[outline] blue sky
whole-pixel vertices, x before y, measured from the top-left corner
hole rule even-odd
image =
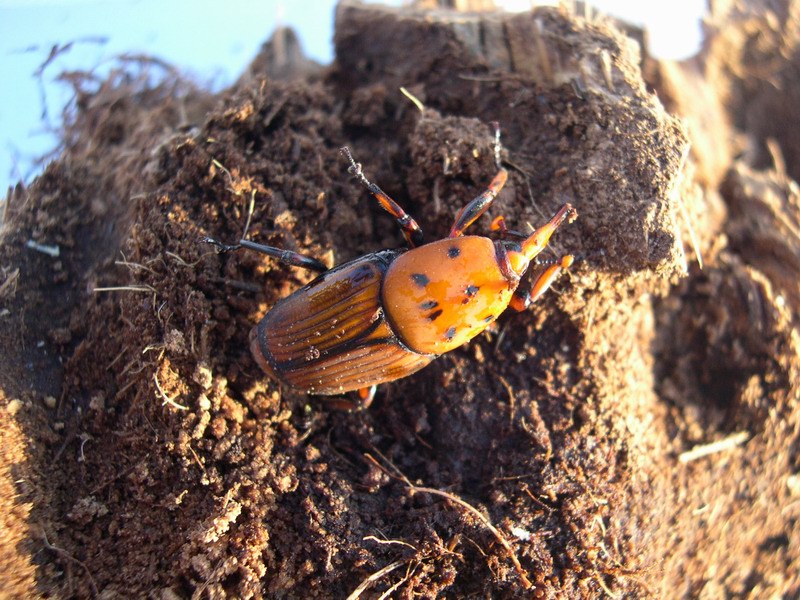
[[[299,33],[306,55],[326,64],[332,60],[334,0],[234,0],[224,3],[181,0],[26,0],[0,0],[0,175],[0,202],[8,186],[22,179],[29,182],[38,172],[33,159],[47,153],[56,143],[48,131],[58,126],[61,108],[69,98],[64,86],[55,81],[59,72],[66,70],[107,70],[115,56],[125,52],[146,53],[169,62],[216,90],[234,81],[277,25],[290,25]],[[649,24],[654,53],[664,57],[682,58],[694,52],[700,41],[699,20],[706,0],[674,0],[670,2],[643,2],[635,0],[599,0],[594,4],[634,22]],[[49,65],[39,80],[33,75],[46,60],[53,46],[72,42],[70,48]],[[512,8],[523,10],[531,5],[530,0],[506,0]]]

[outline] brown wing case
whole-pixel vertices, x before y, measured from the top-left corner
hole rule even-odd
[[[362,257],[331,270],[275,305],[254,330],[251,346],[254,356],[264,370],[276,379],[312,394],[337,394],[393,380],[414,373],[429,363],[436,356],[413,353],[399,341],[385,319],[380,300],[381,283],[387,267],[401,251],[384,251]]]

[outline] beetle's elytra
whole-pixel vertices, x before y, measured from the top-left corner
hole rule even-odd
[[[509,305],[517,311],[524,310],[548,288],[561,271],[573,263],[571,254],[550,265],[536,278],[530,292],[518,291],[519,280],[562,223],[575,220],[578,212],[565,203],[547,223],[526,237],[506,230],[502,218],[496,219],[491,228],[502,232],[499,241],[480,236],[462,236],[463,231],[490,207],[509,175],[497,160],[499,171],[486,190],[461,209],[447,238],[423,245],[421,231],[417,223],[378,186],[368,181],[346,148],[341,149],[351,163],[350,170],[370,191],[380,205],[398,221],[410,249],[380,250],[327,270],[321,262],[300,254],[243,240],[231,247],[206,238],[223,250],[250,248],[280,259],[283,263],[323,272],[315,280],[275,304],[251,333],[251,351],[257,363],[271,378],[310,394],[334,395],[358,389],[364,407],[372,400],[376,385],[405,377],[421,369],[438,356],[466,343],[490,325]]]
[[[257,362],[273,378],[312,394],[337,394],[397,379],[415,372],[429,363],[433,356],[411,350],[395,333],[386,310],[382,309],[381,290],[388,269],[402,252],[393,250],[385,250],[356,259],[326,272],[309,284],[278,302],[251,332],[251,349]]]

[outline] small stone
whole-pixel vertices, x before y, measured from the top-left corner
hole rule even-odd
[[[787,479],[787,486],[792,496],[800,496],[800,475],[796,474],[790,475]]]
[[[105,407],[105,400],[103,394],[97,394],[92,396],[90,400],[89,406],[90,410],[94,410],[95,411],[100,412],[104,411]]]
[[[199,385],[205,390],[211,388],[213,380],[211,369],[203,362],[197,364],[192,375],[192,380]]]

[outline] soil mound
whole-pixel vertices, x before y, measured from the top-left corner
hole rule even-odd
[[[337,10],[335,63],[325,68],[303,59],[291,32],[279,31],[235,86],[214,97],[173,76],[158,85],[120,73],[78,98],[76,114],[65,126],[63,155],[28,187],[20,185],[7,196],[0,250],[0,303],[3,521],[0,593],[10,596],[199,598],[558,597],[793,597],[800,594],[800,475],[800,365],[797,311],[800,306],[800,223],[797,118],[797,3],[788,1],[715,11],[702,55],[683,64],[655,62],[612,20],[543,7],[524,14],[397,9],[343,2]],[[485,188],[495,172],[492,122],[500,122],[510,179],[491,211],[519,230],[538,224],[569,200],[581,216],[553,238],[551,257],[570,251],[582,258],[530,312],[503,314],[495,331],[443,356],[414,376],[382,386],[369,410],[347,413],[267,379],[249,354],[248,332],[274,303],[313,277],[252,252],[218,254],[200,239],[238,240],[249,220],[249,239],[315,256],[329,265],[404,243],[399,229],[349,174],[338,148],[348,145],[368,176],[418,219],[429,241],[445,236],[459,208]],[[780,87],[761,77],[767,65]],[[486,216],[471,229],[488,232]]]

